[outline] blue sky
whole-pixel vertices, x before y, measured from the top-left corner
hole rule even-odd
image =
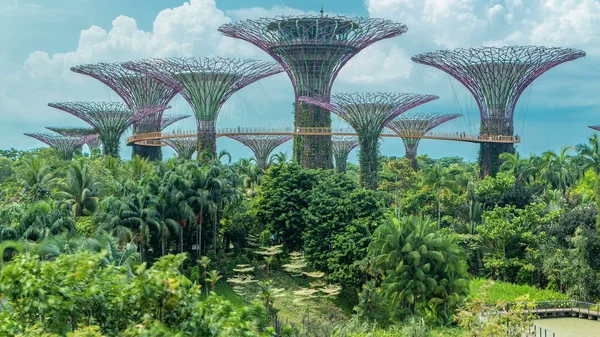
[[[585,126],[600,123],[600,100],[597,93],[600,86],[600,1],[589,0],[325,0],[326,13],[381,17],[405,23],[410,29],[405,35],[373,45],[361,53],[343,69],[334,87],[334,91],[397,91],[436,94],[441,99],[418,108],[423,111],[464,112],[465,117],[440,128],[444,131],[477,132],[478,117],[473,99],[458,83],[439,70],[411,63],[410,55],[439,49],[488,45],[543,45],[581,48],[589,54],[586,58],[562,65],[541,76],[523,96],[516,112],[515,127],[522,140],[518,148],[523,153],[539,153],[548,149],[557,150],[562,146],[584,142],[593,132]],[[78,119],[47,107],[47,102],[73,100],[118,100],[116,96],[95,80],[71,73],[69,67],[76,64],[167,56],[218,56],[269,59],[265,54],[245,42],[221,36],[215,29],[223,23],[252,17],[319,12],[322,0],[194,0],[186,2],[179,0],[51,0],[2,0],[0,4],[0,42],[5,47],[0,53],[0,115],[4,121],[0,126],[0,148],[26,149],[39,146],[38,142],[22,135],[23,132],[41,132],[46,125],[82,125]],[[218,126],[274,126],[291,123],[291,106],[293,95],[289,79],[284,75],[278,75],[243,90],[228,102],[219,116]],[[478,145],[457,142],[423,141],[418,152],[436,157],[457,155],[471,160],[476,158]],[[251,156],[249,150],[232,140],[219,138],[218,148],[229,150],[236,158]],[[387,155],[403,155],[404,151],[400,139],[385,139],[381,151]],[[179,98],[172,103],[174,113],[190,113],[187,104]],[[191,119],[180,123],[176,128],[192,129],[195,122]],[[130,149],[123,147],[123,158],[128,156]],[[289,152],[291,143],[278,148]]]

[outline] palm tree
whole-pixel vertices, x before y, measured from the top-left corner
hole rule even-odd
[[[535,171],[535,166],[532,165],[532,161],[531,157],[527,160],[523,160],[518,152],[513,153],[503,153],[499,156],[502,161],[500,168],[501,171],[508,171],[512,172],[515,177],[516,183],[528,182],[532,182]]]
[[[456,186],[456,183],[452,176],[449,175],[448,169],[436,164],[429,167],[425,170],[424,174],[423,191],[431,190],[435,191],[438,205],[438,218],[437,222],[439,230],[441,221],[441,200],[444,195],[448,195]]]
[[[123,224],[121,216],[124,208],[122,201],[119,198],[112,196],[102,199],[99,205],[99,210],[93,215],[93,222],[99,225],[97,231],[99,233],[106,233],[114,237],[119,248],[123,248],[130,242],[133,240],[133,233],[131,229]]]
[[[595,185],[596,197],[596,205],[597,211],[596,224],[600,229],[600,137],[595,133],[589,139],[587,144],[580,144],[575,147],[578,155],[575,159],[576,162],[582,170],[584,172],[591,169],[595,173],[596,179]]]
[[[271,156],[269,159],[269,166],[273,165],[277,165],[284,164],[289,162],[289,159],[287,153],[281,152],[280,152],[272,155]]]
[[[136,239],[140,249],[140,258],[143,263],[146,259],[146,247],[150,240],[153,230],[156,234],[160,232],[160,220],[159,215],[155,208],[155,197],[144,190],[133,196],[129,196],[122,200],[124,209],[121,215],[121,221],[124,226],[128,227],[137,232]]]
[[[18,180],[23,186],[26,191],[33,191],[33,196],[34,200],[40,200],[49,195],[52,187],[56,184],[57,180],[53,173],[52,169],[47,165],[43,159],[33,156],[28,156],[23,158],[16,167],[16,172]]]
[[[558,189],[564,194],[568,186],[575,182],[579,174],[577,168],[572,165],[572,157],[568,154],[573,148],[571,145],[566,147],[562,148],[559,154],[554,153],[553,151],[547,151],[542,154],[541,159],[540,175],[553,187]]]
[[[61,191],[58,192],[58,196],[63,199],[63,203],[70,207],[75,216],[89,215],[94,212],[98,204],[97,192],[100,186],[100,185],[89,172],[88,167],[82,160],[74,162],[71,166],[65,182],[61,187]]]
[[[147,181],[151,175],[153,171],[153,166],[149,162],[148,158],[143,158],[138,155],[136,155],[129,161],[125,165],[128,178],[139,185]]]

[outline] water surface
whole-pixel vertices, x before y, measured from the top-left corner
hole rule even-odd
[[[556,337],[600,337],[600,321],[577,318],[550,318],[546,319],[536,320],[535,323],[538,327],[538,332],[540,326],[556,333]],[[548,336],[552,336],[550,333]]]

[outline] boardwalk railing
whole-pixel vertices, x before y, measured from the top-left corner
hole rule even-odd
[[[521,307],[524,312],[531,313],[541,318],[547,318],[565,316],[577,317],[591,319],[600,320],[600,305],[593,303],[570,300],[556,300],[552,301],[535,302],[533,309],[529,309]],[[507,303],[504,310],[509,311],[517,305],[517,303]],[[497,312],[497,307],[493,305],[484,306],[493,312]]]
[[[529,332],[530,337],[531,336],[538,337],[557,337],[556,333],[548,329],[544,328],[540,326],[534,325],[533,330]]]
[[[297,128],[258,128],[238,127],[236,128],[221,128],[216,130],[216,136],[253,135],[321,135],[344,136],[356,136],[355,130],[348,128],[299,127]],[[481,143],[507,143],[509,144],[520,143],[520,138],[513,136],[489,135],[469,135],[463,132],[429,132],[424,134],[418,131],[409,131],[398,133],[386,129],[381,135],[381,137],[412,138],[447,140]],[[197,136],[197,131],[184,131],[154,132],[135,134],[127,139],[127,144],[131,145],[133,143],[145,146],[145,142],[154,141],[158,143],[147,143],[159,145],[161,139],[178,138],[188,138]]]

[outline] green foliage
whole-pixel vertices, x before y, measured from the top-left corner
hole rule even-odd
[[[392,218],[387,221],[378,228],[375,233],[375,239],[368,247],[369,256],[373,262],[374,269],[381,274],[382,280],[381,286],[383,297],[387,300],[392,315],[403,317],[412,316],[418,313],[430,315],[432,318],[447,321],[460,301],[467,294],[468,278],[464,252],[456,243],[456,238],[451,234],[447,234],[436,230],[436,225],[428,220],[424,220],[414,217],[405,217],[400,219]]]
[[[472,300],[476,300],[483,303],[492,304],[501,302],[504,303],[516,302],[520,298],[527,295],[530,302],[539,302],[557,300],[568,300],[569,297],[561,293],[547,289],[543,289],[528,285],[520,285],[499,281],[495,281],[479,278],[471,280],[468,299]]]

